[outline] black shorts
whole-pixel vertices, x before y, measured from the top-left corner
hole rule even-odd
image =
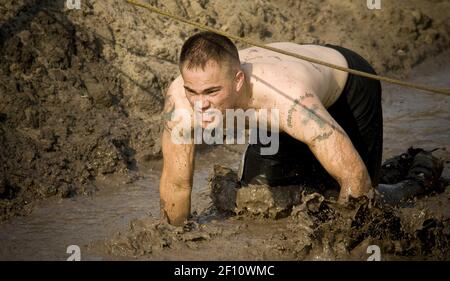
[[[378,184],[382,153],[383,129],[381,98],[381,86],[380,81],[349,74],[342,93],[336,102],[327,109],[330,114],[349,136],[354,146],[365,163],[371,178],[374,187]],[[242,185],[263,182],[272,186],[299,184],[317,184],[324,187],[332,184],[338,188],[337,182],[326,172],[310,150],[308,146],[285,133],[279,133],[279,148],[278,153],[271,155],[260,155],[261,147],[270,146],[259,143],[249,144],[244,154],[239,173]],[[343,54],[347,61],[349,68],[376,74],[374,70],[367,61],[356,53],[346,48],[328,44],[324,46],[335,49]]]

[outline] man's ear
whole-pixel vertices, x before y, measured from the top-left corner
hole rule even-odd
[[[241,70],[240,70],[236,73],[235,78],[235,87],[236,92],[239,92],[243,85],[245,80],[245,73]]]

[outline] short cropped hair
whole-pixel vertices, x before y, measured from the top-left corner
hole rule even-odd
[[[240,66],[240,61],[238,51],[234,43],[229,38],[212,32],[201,32],[192,36],[186,40],[182,47],[179,60],[179,65],[180,71],[185,67],[191,69],[200,67],[204,69],[208,61],[212,60],[223,66],[231,66],[231,68]]]

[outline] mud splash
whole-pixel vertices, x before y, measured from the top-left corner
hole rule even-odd
[[[210,208],[200,215],[196,216],[183,227],[175,227],[151,218],[140,219],[132,222],[129,231],[105,243],[103,249],[112,255],[152,258],[152,254],[159,257],[164,256],[164,252],[171,252],[185,248],[197,251],[197,255],[209,248],[217,241],[225,242],[233,237],[236,243],[244,248],[248,245],[237,238],[247,231],[255,225],[245,225],[246,229],[242,229],[243,225],[233,222],[253,220],[267,223],[268,229],[273,226],[273,219],[281,219],[277,230],[270,229],[271,236],[260,242],[252,243],[252,247],[265,250],[264,254],[271,257],[278,257],[282,259],[288,257],[301,260],[340,260],[359,259],[369,245],[378,245],[385,259],[406,258],[425,259],[429,258],[444,260],[450,258],[450,226],[448,217],[442,218],[429,213],[415,213],[416,209],[396,208],[386,205],[374,204],[368,198],[354,199],[346,206],[342,206],[318,193],[314,187],[298,186],[271,187],[263,185],[251,185],[244,187],[239,186],[236,173],[231,169],[217,165],[210,180],[210,194],[213,204]],[[392,169],[383,168],[383,178],[389,176],[391,180],[402,181],[406,175],[394,177]],[[388,160],[383,167],[390,166],[397,160],[404,160],[410,151]],[[402,161],[403,166],[396,167],[399,172],[411,166],[411,161]],[[233,221],[232,228],[226,225]],[[238,253],[228,252],[234,257]]]
[[[152,218],[140,219],[132,222],[130,231],[107,242],[103,245],[96,244],[90,249],[103,250],[119,258],[160,259],[225,259],[232,257],[236,259],[267,259],[265,258],[284,260],[365,260],[368,245],[377,245],[381,250],[384,260],[407,259],[432,259],[445,260],[449,258],[450,240],[450,230],[448,226],[448,218],[444,222],[432,216],[421,213],[417,216],[406,214],[410,211],[371,207],[367,200],[352,201],[349,206],[343,207],[326,200],[320,194],[314,193],[303,198],[301,204],[295,207],[289,217],[277,222],[262,220],[250,222],[248,217],[237,216],[229,219],[233,226],[223,222],[214,221],[208,224],[200,224],[196,221],[191,221],[183,227],[175,227]],[[266,235],[255,235],[258,231],[263,231],[266,224]],[[244,239],[249,235],[254,235],[252,239]],[[182,254],[174,253],[182,250]]]

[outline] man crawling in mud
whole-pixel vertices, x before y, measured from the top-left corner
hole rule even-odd
[[[266,145],[259,142],[247,145],[239,174],[241,185],[263,183],[272,186],[299,184],[307,178],[317,179],[333,183],[339,188],[338,202],[345,203],[352,197],[370,196],[374,187],[378,185],[382,153],[383,127],[381,100],[381,86],[379,81],[368,79],[264,49],[253,47],[238,51],[236,47],[228,38],[209,32],[203,32],[190,37],[182,47],[179,64],[181,74],[171,84],[166,94],[164,110],[165,122],[162,143],[164,162],[160,185],[161,212],[171,223],[177,225],[183,224],[190,214],[192,184],[193,180],[195,144],[193,140],[184,144],[173,143],[172,130],[180,120],[172,117],[172,112],[182,109],[194,114],[201,114],[201,128],[207,127],[214,118],[204,113],[211,109],[219,110],[225,116],[226,109],[279,109],[279,149],[274,155],[263,155],[260,150]],[[268,44],[270,46],[364,72],[376,73],[369,63],[353,51],[334,45],[306,45],[285,42]],[[200,107],[193,106],[200,103]]]

